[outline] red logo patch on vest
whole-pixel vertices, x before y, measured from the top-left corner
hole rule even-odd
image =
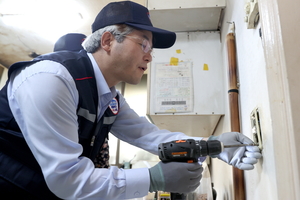
[[[110,103],[109,106],[110,110],[111,108],[112,113],[116,115],[116,113],[117,115],[119,110],[118,106],[118,102],[116,98],[113,98]]]

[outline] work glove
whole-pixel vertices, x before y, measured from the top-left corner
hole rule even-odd
[[[261,156],[260,149],[256,146],[246,146],[244,147],[238,147],[224,148],[223,152],[217,155],[212,156],[210,157],[215,157],[233,166],[242,170],[250,170],[254,168],[254,165],[262,155]],[[228,133],[224,133],[219,136],[210,136],[208,140],[218,140],[224,144],[222,145],[250,144],[255,143],[250,139],[242,134],[237,132],[226,132]]]
[[[200,185],[200,181],[202,177],[203,167],[198,163],[171,162],[165,163],[160,161],[158,164],[149,169],[150,179],[150,187],[149,191],[152,192],[157,191],[161,191],[177,193],[188,193],[193,191]]]

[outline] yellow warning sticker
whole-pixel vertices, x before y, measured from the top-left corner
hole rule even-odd
[[[208,64],[204,63],[203,68],[204,71],[208,71],[209,69]]]
[[[177,66],[178,66],[179,59],[174,57],[171,57],[170,60],[170,65]]]

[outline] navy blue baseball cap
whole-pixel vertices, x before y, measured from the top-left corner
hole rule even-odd
[[[100,29],[110,25],[121,24],[125,24],[133,27],[139,29],[144,30],[151,31],[153,36],[153,48],[168,48],[172,46],[175,42],[176,38],[176,34],[173,32],[153,27],[150,18],[149,10],[145,7],[141,5],[131,1],[122,1],[118,2],[113,2],[106,5],[99,13],[96,17],[94,22],[92,25],[92,33]]]
[[[69,33],[65,35],[64,35],[58,39],[54,46],[54,52],[59,51],[65,50],[72,51],[79,51],[83,49],[82,45],[81,45],[84,40],[85,40],[86,36],[86,35],[79,33]]]

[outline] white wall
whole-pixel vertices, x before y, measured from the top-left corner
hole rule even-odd
[[[241,132],[247,136],[252,138],[251,132],[250,115],[251,111],[257,106],[260,111],[263,145],[263,157],[255,166],[254,170],[244,172],[246,195],[246,199],[253,200],[270,199],[274,200],[279,199],[278,194],[277,181],[278,171],[276,171],[275,162],[276,156],[273,149],[283,148],[285,147],[274,146],[273,124],[270,107],[270,102],[274,100],[269,98],[269,94],[266,69],[267,69],[264,55],[263,42],[259,36],[259,29],[262,23],[259,23],[256,29],[248,29],[243,19],[245,15],[244,10],[244,1],[228,0],[223,23],[222,28],[223,56],[225,65],[224,74],[228,74],[226,70],[228,66],[226,44],[225,39],[229,31],[230,24],[226,22],[235,22],[235,28],[238,69],[238,73],[240,85],[239,91]],[[218,194],[217,200],[229,200],[234,199],[233,194],[232,168],[218,160],[212,158],[212,171],[213,181]],[[229,122],[228,99],[226,100],[227,110],[225,116],[217,130],[218,134],[222,132],[230,131]],[[225,84],[228,87],[227,81]]]
[[[300,139],[299,131],[300,129],[300,113],[299,107],[300,97],[299,92],[300,84],[299,80],[300,74],[299,64],[300,60],[300,54],[299,50],[300,44],[300,27],[296,24],[299,24],[300,16],[298,9],[300,6],[300,1],[286,0],[262,0],[258,2],[261,9],[262,26],[263,28],[264,49],[267,65],[266,69],[270,102],[270,110],[272,122],[273,150],[275,155],[275,164],[273,167],[276,171],[277,199],[300,199],[300,145],[299,147]]]

